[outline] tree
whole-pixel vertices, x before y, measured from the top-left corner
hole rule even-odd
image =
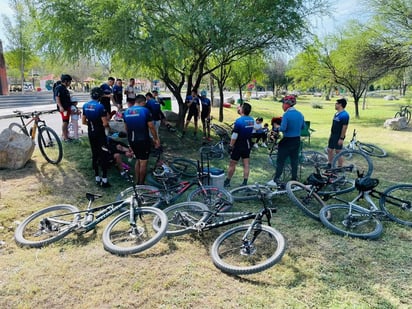
[[[268,88],[272,89],[273,95],[275,98],[279,95],[279,91],[283,88],[287,88],[289,79],[286,75],[287,65],[286,60],[279,56],[275,55],[276,56],[269,57],[266,61],[266,65],[263,71],[265,75],[264,81],[268,86]]]

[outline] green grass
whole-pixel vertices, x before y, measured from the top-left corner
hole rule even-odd
[[[87,191],[105,194],[98,202],[108,202],[114,199],[117,193],[128,186],[113,167],[108,175],[113,187],[107,190],[95,187],[90,163],[90,153],[87,141],[79,145],[64,145],[64,161],[57,167],[45,163],[37,148],[31,161],[22,169],[16,171],[0,170],[0,241],[5,241],[0,247],[0,308],[132,308],[396,308],[409,308],[412,301],[412,294],[409,283],[412,274],[411,249],[412,229],[392,222],[384,222],[384,234],[377,241],[365,241],[337,236],[318,223],[305,216],[284,196],[274,200],[278,210],[271,223],[287,238],[287,250],[281,262],[268,270],[259,274],[237,277],[226,275],[214,267],[210,255],[210,248],[215,238],[228,227],[198,235],[191,235],[163,240],[153,248],[138,255],[123,257],[114,256],[104,250],[101,241],[101,234],[108,221],[99,225],[95,232],[79,236],[74,235],[43,249],[25,249],[17,247],[12,237],[17,223],[35,211],[50,205],[62,203],[77,205],[84,210],[86,203],[84,196]],[[390,102],[379,99],[370,99],[365,110],[360,110],[360,119],[354,119],[353,103],[349,103],[348,110],[352,116],[348,136],[356,127],[359,140],[379,145],[388,151],[388,158],[373,160],[375,168],[374,176],[380,179],[379,190],[396,183],[412,182],[412,165],[411,128],[404,131],[392,131],[383,128],[383,122],[394,115],[402,101]],[[334,111],[334,101],[327,102],[314,97],[299,97],[297,107],[316,131],[312,135],[310,147],[321,151],[326,144]],[[160,136],[166,150],[165,157],[183,156],[197,159],[201,141],[188,138],[182,139],[162,129]],[[275,170],[268,163],[266,150],[262,148],[252,151],[250,183],[268,181]],[[269,100],[252,101],[252,117],[262,116],[265,122],[282,114],[281,104]],[[260,205],[256,202],[235,205],[235,209],[258,209]],[[225,121],[231,122],[238,116],[233,108],[225,110]],[[240,184],[242,180],[242,167],[238,165],[232,184]],[[210,164],[227,170],[228,158]],[[312,103],[322,103],[323,109],[312,108]],[[153,166],[154,158],[151,158],[149,166]],[[212,114],[217,117],[217,108]]]

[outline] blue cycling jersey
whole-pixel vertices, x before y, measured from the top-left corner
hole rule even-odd
[[[334,116],[333,121],[331,129],[331,134],[334,135],[340,135],[342,131],[342,127],[345,125],[348,125],[350,117],[348,112],[345,110],[341,110],[343,111],[337,112]]]
[[[161,105],[158,101],[153,98],[151,98],[146,102],[146,106],[150,111],[152,115],[153,120],[156,121],[160,120],[161,118]]]
[[[141,106],[132,106],[125,111],[123,115],[124,120],[127,126],[127,130],[128,138],[129,142],[145,141],[150,139],[149,135],[148,122],[151,122],[153,120],[149,109],[145,107]]]
[[[200,100],[202,107],[202,111],[209,111],[211,104],[211,103],[210,99],[205,97],[201,97]]]
[[[234,146],[239,147],[248,147],[250,138],[251,138],[254,126],[255,120],[250,116],[249,116],[244,115],[240,117],[235,121],[234,126],[233,132],[238,134],[236,141]]]
[[[290,107],[283,115],[282,117],[282,121],[280,125],[279,131],[283,132],[283,136],[286,137],[296,137],[300,136],[300,132],[305,128],[305,120],[301,112],[297,111],[294,107]]]
[[[101,118],[106,116],[107,113],[103,105],[99,102],[95,100],[91,100],[83,105],[83,114],[87,118],[88,122],[88,129],[89,131],[93,131],[104,130],[104,128],[103,123]]]

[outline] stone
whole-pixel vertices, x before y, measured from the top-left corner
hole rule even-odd
[[[400,118],[395,118],[387,119],[384,124],[384,128],[386,128],[394,130],[401,130],[407,128],[407,126],[408,126],[406,117],[398,117]]]
[[[167,121],[173,122],[177,122],[178,120],[178,114],[172,111],[163,111],[164,114]]]
[[[15,169],[19,169],[25,166],[26,162],[30,160],[34,150],[35,144],[32,139],[24,134],[18,133],[8,128],[1,132],[0,137],[0,168]]]
[[[121,132],[126,133],[124,121],[112,120],[110,120],[109,123],[109,125],[112,131],[117,132]]]
[[[213,107],[219,107],[220,105],[220,98],[214,98],[212,104]]]

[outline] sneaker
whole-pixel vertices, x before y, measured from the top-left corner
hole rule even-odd
[[[252,146],[257,149],[258,148],[259,148],[258,144],[256,143]]]
[[[278,187],[278,185],[273,179],[268,182],[267,183],[268,186],[273,187]]]
[[[226,188],[230,187],[230,180],[229,179],[225,179],[224,183],[224,187]]]
[[[266,143],[262,143],[261,146],[262,147],[267,148],[267,147]]]
[[[111,184],[108,182],[101,182],[101,187],[103,188],[107,188],[111,187]]]

